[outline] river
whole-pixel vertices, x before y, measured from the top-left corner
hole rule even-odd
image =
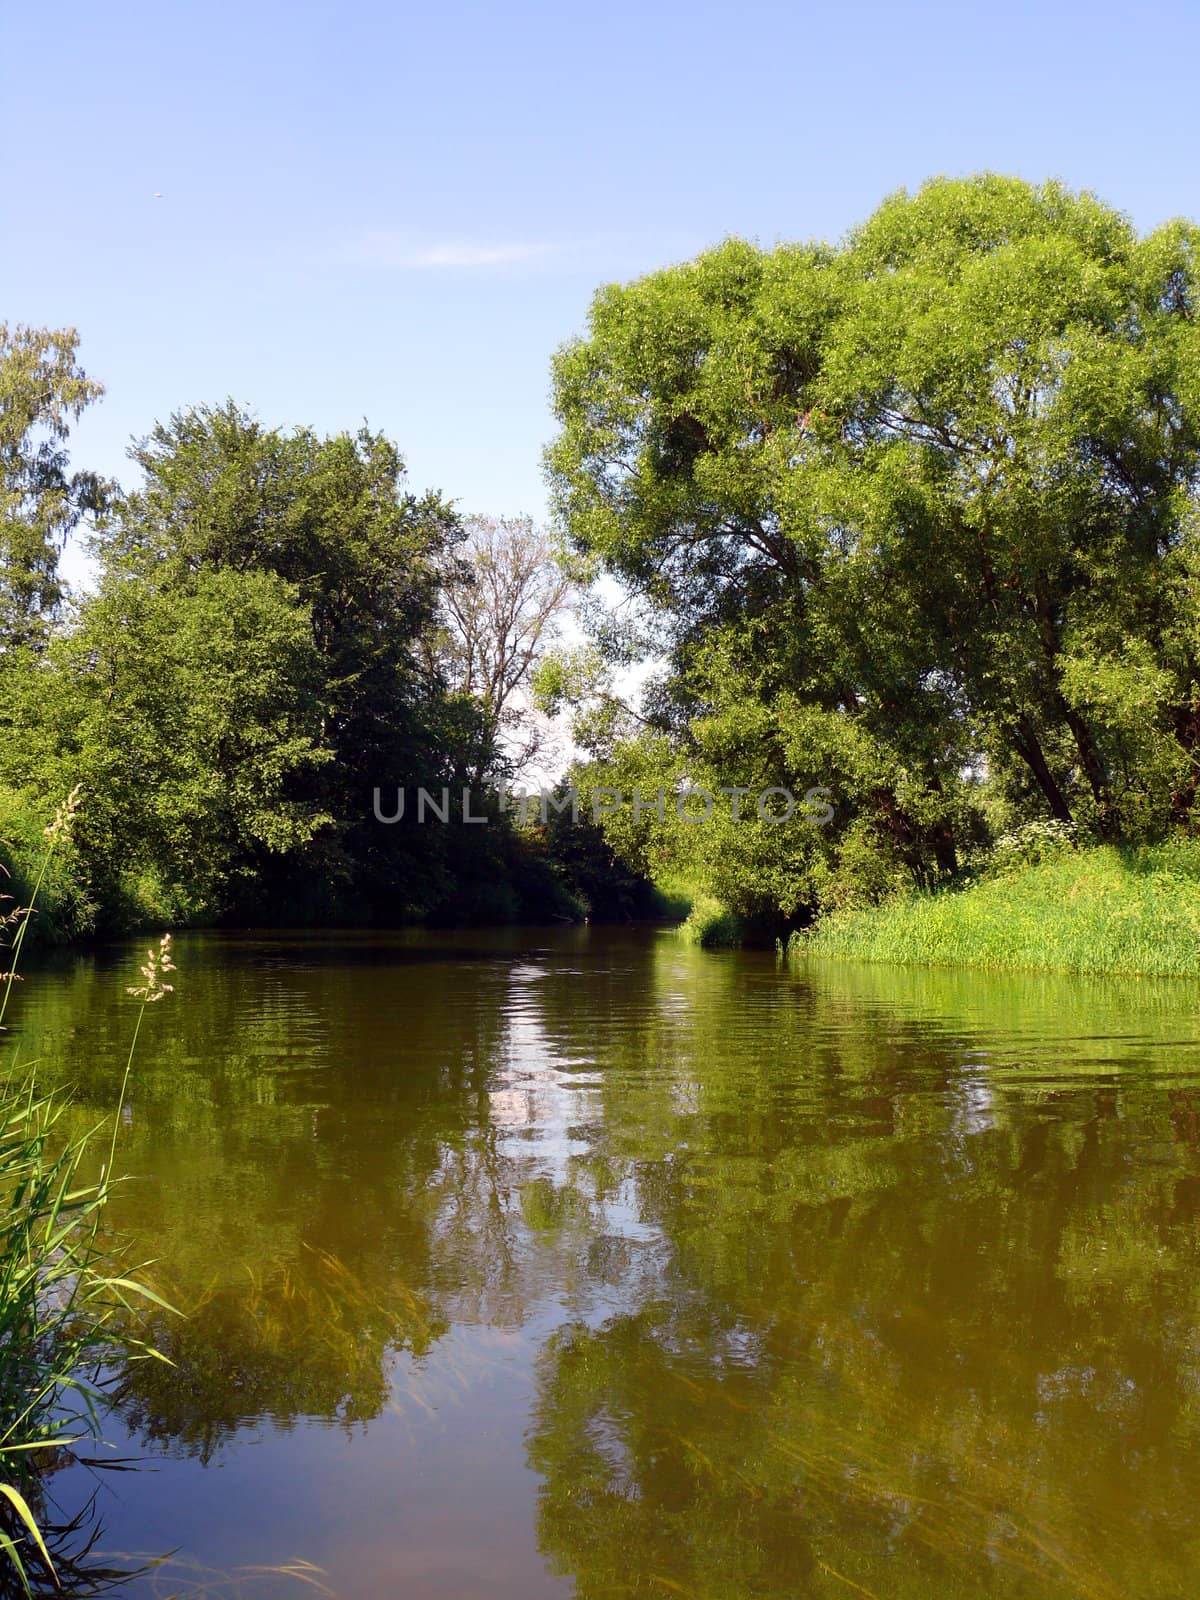
[[[620,1596],[763,1597],[1191,1597],[1200,1592],[1200,1027],[1194,987],[775,962],[771,953],[710,954],[687,949],[669,929],[179,936],[175,993],[147,1013],[121,1134],[112,1225],[186,1318],[151,1317],[149,1333],[174,1364],[140,1363],[124,1374],[107,1434],[131,1473],[68,1467],[51,1484],[67,1511],[94,1491],[98,1551],[166,1561],[119,1593],[205,1595],[617,1600]],[[74,956],[26,976],[13,1015],[23,1057],[77,1092],[76,1126],[113,1107],[133,1021],[138,945]]]

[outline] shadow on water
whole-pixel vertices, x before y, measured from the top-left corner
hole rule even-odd
[[[638,1596],[1186,1596],[1200,1587],[1200,1239],[1200,1025],[1190,987],[842,966],[779,967],[769,955],[706,955],[662,932],[528,930],[489,934],[181,938],[177,1003],[154,1016],[122,1137],[127,1184],[113,1222],[189,1316],[152,1329],[176,1367],[131,1369],[120,1388],[115,1447],[150,1469],[121,1480],[102,1508],[111,1549],[177,1552],[215,1593],[289,1594],[318,1581],[338,1595]],[[81,1087],[80,1118],[110,1103],[124,1029],[120,993],[137,952],[118,949],[44,973],[21,998],[25,1053]],[[144,1590],[171,1592],[166,1568]]]

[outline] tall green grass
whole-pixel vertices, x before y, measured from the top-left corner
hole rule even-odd
[[[721,901],[706,892],[699,892],[694,895],[689,913],[680,926],[679,933],[686,943],[706,949],[732,948],[740,944],[742,937],[741,925],[732,911]]]
[[[788,953],[876,962],[1156,976],[1200,976],[1200,840],[1178,840],[1134,850],[1113,847],[1065,848],[1054,857],[936,892],[907,894],[868,908],[833,913],[791,940]]]
[[[0,1592],[40,1593],[61,1590],[59,1567],[73,1560],[66,1538],[78,1530],[75,1522],[59,1530],[61,1550],[46,1523],[43,1490],[45,1474],[83,1441],[101,1438],[105,1375],[114,1362],[153,1357],[157,1354],[130,1332],[134,1302],[149,1300],[169,1311],[157,1295],[117,1266],[101,1239],[100,1223],[112,1190],[116,1134],[145,1009],[170,990],[162,974],[172,969],[169,937],[148,959],[141,986],[130,991],[140,1001],[112,1132],[103,1123],[75,1140],[62,1137],[60,1124],[67,1100],[38,1091],[35,1072],[14,1057],[0,1065],[0,1556],[6,1559],[8,1581],[0,1574]],[[76,791],[52,822],[28,906],[5,914],[5,924],[14,932],[0,989],[0,1049],[8,1043],[3,1024],[17,979],[16,967],[40,890],[53,868],[55,853],[68,837],[78,799]],[[97,1178],[84,1177],[106,1155]],[[72,1592],[87,1592],[89,1584],[81,1580]]]

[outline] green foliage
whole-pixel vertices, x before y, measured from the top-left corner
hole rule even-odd
[[[1028,832],[1005,848],[994,875],[962,887],[935,893],[916,891],[874,907],[829,915],[791,942],[792,955],[844,957],[857,960],[1090,973],[1193,976],[1200,960],[1200,839],[1175,840],[1156,846],[1075,848],[1060,835],[1031,836]]]
[[[1200,457],[1200,349],[1195,228],[1178,222],[1140,239],[1126,220],[1089,195],[987,175],[894,195],[839,247],[785,245],[768,251],[739,240],[595,297],[587,335],[562,349],[553,369],[560,432],[547,457],[559,513],[577,558],[626,585],[642,651],[666,663],[636,741],[692,781],[831,788],[836,819],[821,835],[704,829],[632,840],[751,916],[800,920],[823,908],[871,902],[901,882],[933,888],[986,848],[989,832],[1048,817],[1104,839],[1138,842],[1189,824],[1200,772],[1200,653],[1195,496]],[[578,704],[587,733],[608,704],[593,672],[589,683],[561,673],[555,691]],[[617,772],[629,764],[630,728],[592,744]],[[599,646],[616,661],[628,658],[629,637],[599,631]]]
[[[1026,823],[1015,831],[997,838],[987,858],[987,872],[989,876],[998,877],[1056,859],[1078,846],[1075,832],[1069,825],[1051,820]]]
[[[129,1312],[134,1301],[150,1295],[100,1246],[98,1225],[112,1185],[108,1180],[90,1184],[80,1170],[93,1162],[95,1140],[85,1138],[62,1142],[60,1124],[65,1102],[38,1091],[32,1078],[15,1076],[10,1064],[0,1085],[0,1490],[9,1502],[0,1512],[0,1553],[25,1594],[57,1587],[54,1558],[42,1535],[51,1536],[43,1516],[42,1477],[46,1462],[74,1443],[99,1436],[106,1363],[119,1354],[128,1361],[154,1355],[149,1346],[129,1331]]]
[[[435,626],[439,577],[458,537],[457,522],[445,501],[405,491],[403,462],[393,444],[368,430],[322,438],[310,430],[272,431],[231,403],[174,415],[133,451],[144,481],[116,505],[101,546],[109,571],[170,592],[190,594],[205,574],[221,574],[226,582],[248,574],[287,586],[292,604],[303,616],[313,670],[289,674],[310,711],[308,737],[322,755],[287,793],[298,808],[288,823],[306,829],[312,848],[283,828],[267,846],[279,860],[247,863],[268,896],[293,894],[297,872],[325,883],[328,902],[358,886],[378,905],[390,898],[396,911],[420,906],[439,893],[446,863],[425,862],[410,829],[381,830],[369,807],[373,785],[459,782],[474,764],[486,732],[484,715],[446,694],[426,664],[426,639]],[[282,771],[265,774],[278,791]]]
[[[172,970],[168,938],[149,958],[121,1093],[110,1138],[95,1126],[80,1136],[64,1136],[61,1124],[70,1098],[41,1091],[32,1072],[18,1073],[15,1055],[0,1063],[0,1497],[0,1553],[22,1594],[62,1589],[41,1516],[43,1472],[62,1450],[100,1435],[102,1398],[114,1357],[131,1363],[157,1354],[130,1326],[133,1303],[149,1301],[168,1314],[171,1308],[126,1269],[100,1239],[100,1222],[113,1188],[113,1156],[134,1049],[146,1007],[171,990],[161,975]],[[58,856],[69,847],[80,798],[76,789],[43,834],[42,854],[27,904],[8,923],[8,968],[0,993],[0,1042],[13,991],[14,971],[26,931]],[[84,1175],[96,1163],[98,1142],[109,1147],[97,1180]],[[63,1529],[68,1563],[75,1524]]]
[[[57,944],[84,937],[95,929],[96,907],[89,895],[79,854],[71,840],[66,840],[46,861],[45,811],[15,791],[0,787],[0,925],[32,904],[35,884],[41,874],[41,886],[28,936],[35,944]]]
[[[9,785],[32,797],[52,794],[80,782],[89,798],[75,837],[89,890],[111,921],[140,923],[149,915],[165,914],[172,923],[218,915],[235,902],[240,879],[253,874],[263,859],[302,847],[328,819],[311,797],[312,774],[331,757],[321,738],[323,686],[306,610],[291,587],[271,573],[200,571],[186,588],[160,587],[129,577],[110,576],[82,608],[77,628],[53,641],[46,654],[9,665],[0,769]]]
[[[686,918],[679,928],[680,937],[688,944],[707,949],[736,947],[741,941],[742,930],[736,918],[725,905],[711,895],[701,894],[696,897]]]
[[[452,689],[440,663],[441,596],[461,591],[460,528],[448,502],[407,492],[396,446],[364,428],[355,435],[271,430],[231,403],[176,414],[132,450],[142,479],[128,494],[113,493],[94,546],[101,563],[100,584],[53,638],[0,653],[0,825],[12,812],[13,859],[19,869],[27,847],[19,820],[78,782],[89,796],[71,859],[48,887],[46,934],[242,918],[311,921],[353,903],[357,918],[391,922],[426,916],[493,920],[578,914],[579,907],[554,871],[491,805],[489,827],[381,825],[372,812],[373,789],[450,786],[456,800],[469,785],[476,815],[488,807],[479,782],[495,753],[497,723],[506,710],[473,685]],[[510,556],[542,629],[562,590],[545,591],[534,535],[507,553],[501,528],[492,539],[500,565]],[[481,624],[474,645],[487,655],[487,629]],[[536,653],[536,642],[520,656],[524,674]]]
[[[104,392],[75,362],[79,338],[74,329],[44,330],[0,323],[0,654],[22,645],[42,645],[63,596],[58,573],[58,550],[83,515],[102,509],[105,487],[94,473],[69,473],[65,443],[71,423]]]
[[[537,841],[575,908],[575,913],[595,922],[621,922],[658,917],[665,911],[649,877],[622,857],[592,816],[586,803],[579,806],[575,815],[566,803],[564,790],[559,789],[545,807],[545,815],[524,835]],[[571,782],[577,774],[572,771],[567,778]]]

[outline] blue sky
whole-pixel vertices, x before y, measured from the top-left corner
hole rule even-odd
[[[1200,12],[1195,6],[973,5],[630,4],[306,4],[271,0],[7,4],[0,2],[0,115],[8,161],[0,318],[80,328],[84,363],[109,392],[76,434],[76,460],[120,473],[127,440],[176,407],[234,395],[272,423],[354,428],[364,416],[400,442],[416,488],[439,487],[469,511],[544,512],[539,451],[551,433],[547,366],[554,346],[581,328],[594,286],[684,257],[732,232],[760,239],[837,237],[890,191],[936,173],[988,168],[1091,187],[1147,228],[1173,214],[1200,215],[1193,115]]]

